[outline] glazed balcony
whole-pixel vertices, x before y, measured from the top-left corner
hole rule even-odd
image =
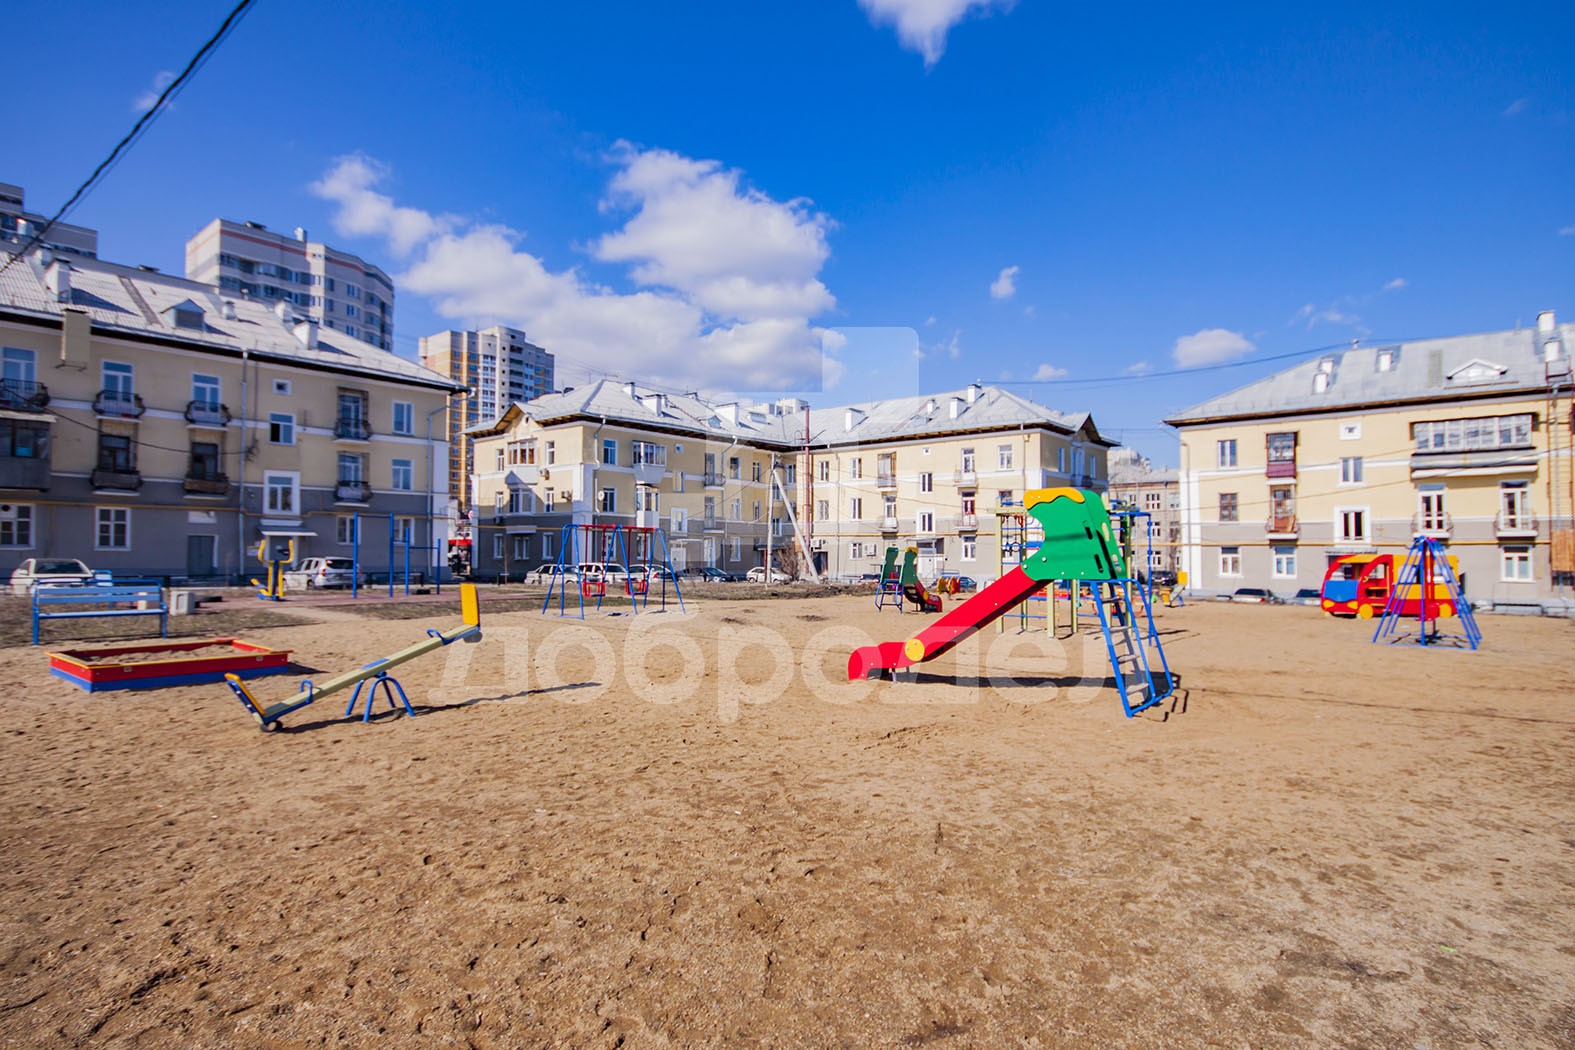
[[[877,476],[877,488],[881,490],[894,490],[897,486],[897,479],[895,473],[879,473]]]
[[[1266,533],[1269,538],[1284,538],[1295,539],[1299,534],[1299,523],[1297,518],[1293,515],[1269,517],[1266,522]]]
[[[15,379],[2,379],[0,383],[0,408],[23,412],[42,412],[51,399],[46,385],[34,381]]]
[[[365,442],[370,440],[373,432],[369,424],[362,418],[342,416],[336,420],[334,431],[335,440],[353,442]]]
[[[43,491],[50,487],[51,470],[49,457],[45,455],[32,457],[18,457],[12,456],[0,457],[0,489],[34,490]]]

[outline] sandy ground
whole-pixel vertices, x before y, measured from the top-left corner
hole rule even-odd
[[[1313,609],[1208,605],[1161,611],[1160,628],[1183,691],[1161,709],[1124,719],[1093,640],[987,633],[939,662],[918,683],[842,683],[846,650],[862,640],[900,639],[924,620],[844,599],[701,603],[686,616],[603,616],[580,623],[515,611],[488,617],[484,643],[454,646],[400,669],[418,716],[343,722],[345,697],[324,699],[265,736],[222,686],[89,695],[46,675],[42,649],[0,649],[0,1006],[0,1046],[56,1046],[1511,1047],[1575,1047],[1574,623],[1488,617],[1483,652],[1394,650],[1368,645],[1369,625],[1323,619]],[[249,630],[249,639],[294,650],[309,674],[353,668],[453,618],[387,621],[316,608],[317,625]],[[257,681],[266,699],[294,692],[287,676]]]

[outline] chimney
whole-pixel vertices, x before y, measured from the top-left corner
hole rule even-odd
[[[294,325],[292,330],[295,337],[305,349],[317,349],[319,344],[319,331],[318,322],[314,320],[302,320]]]
[[[965,396],[967,404],[974,404],[982,392],[983,388],[978,380],[966,387]]]
[[[627,395],[632,399],[638,398],[636,382],[630,381],[624,384],[624,389]]]
[[[643,405],[649,410],[658,415],[664,414],[666,406],[666,398],[664,394],[658,393],[645,395],[640,398]]]
[[[1555,329],[1555,312],[1551,310],[1539,312],[1537,320],[1537,329],[1540,334],[1545,335],[1551,334]]]
[[[861,409],[854,407],[849,407],[845,413],[845,430],[850,432],[864,420],[866,413]]]
[[[46,286],[57,302],[69,302],[71,298],[71,267],[64,259],[55,259],[48,267],[45,272],[45,280]]]
[[[739,420],[739,406],[736,402],[717,406],[716,410],[718,417],[725,421],[731,425],[737,425]]]
[[[222,309],[222,317],[226,320],[233,321],[237,319],[236,303],[232,300],[225,300]]]
[[[301,226],[297,226],[294,230],[294,236],[297,241],[303,243],[308,240],[307,229]]]
[[[949,398],[949,418],[956,420],[965,410],[965,403],[962,398],[954,396]]]
[[[282,322],[289,323],[294,319],[294,312],[289,302],[282,299],[274,305],[273,311]]]
[[[937,402],[933,397],[926,400],[924,407],[924,413],[927,415],[933,415],[937,408]]]

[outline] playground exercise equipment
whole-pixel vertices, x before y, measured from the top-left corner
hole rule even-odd
[[[1153,623],[1152,608],[1142,587],[1135,587],[1100,495],[1092,490],[1053,488],[1026,492],[1023,508],[1038,524],[1042,537],[1033,552],[1000,578],[904,642],[891,642],[858,648],[849,656],[849,681],[877,677],[890,679],[916,664],[934,659],[1058,580],[1085,581],[1089,586],[1124,711],[1129,717],[1169,697],[1176,687]],[[1158,663],[1150,661],[1151,649]]]
[[[369,685],[363,722],[369,719],[373,702],[380,687],[393,706],[393,689],[397,692],[408,716],[415,715],[401,686],[388,672],[399,665],[457,641],[475,642],[481,639],[479,602],[475,585],[467,583],[460,586],[462,622],[459,626],[446,630],[429,629],[425,640],[353,670],[330,678],[320,684],[304,679],[296,696],[273,704],[265,704],[257,699],[237,673],[226,673],[223,677],[243,706],[265,732],[278,729],[281,718],[336,692],[355,687],[344,717],[349,717],[362,696],[362,687]]]
[[[1415,538],[1400,567],[1393,575],[1393,586],[1389,588],[1381,619],[1372,639],[1374,644],[1386,638],[1391,644],[1412,641],[1423,646],[1446,644],[1476,650],[1483,638],[1455,571],[1455,559],[1445,553],[1433,537],[1421,535]],[[1415,637],[1399,629],[1400,617],[1415,617],[1418,622]],[[1457,619],[1463,634],[1445,634],[1440,630],[1439,621]]]
[[[49,653],[50,673],[90,692],[126,689],[144,689],[221,681],[229,672],[244,678],[287,672],[291,650],[277,650],[231,637],[217,637],[175,642],[167,641],[64,650]],[[227,652],[212,652],[222,646]]]
[[[886,549],[884,561],[879,573],[875,602],[877,609],[882,609],[888,605],[894,605],[898,612],[902,613],[903,601],[901,578],[896,562],[899,552],[897,547],[891,546]]]
[[[669,583],[682,613],[686,611],[665,534],[661,529],[610,524],[569,524],[562,526],[557,557],[542,608],[543,615],[548,612],[556,593],[559,616],[571,615],[568,609],[568,591],[571,586],[576,590],[578,618],[584,618],[587,599],[600,611],[613,570],[621,570],[621,581],[611,582],[616,591],[622,591],[636,614],[648,609],[654,584],[659,596],[659,609],[665,611]]]
[[[259,599],[278,602],[284,600],[284,572],[296,559],[296,548],[294,537],[282,539],[264,536],[256,547],[256,556],[266,567],[266,584],[255,578],[250,581],[252,585],[260,588],[258,595]]]
[[[942,601],[940,597],[927,591],[917,574],[917,547],[909,547],[904,551],[900,577],[901,594],[904,600],[917,606],[920,612],[938,613],[942,611]]]

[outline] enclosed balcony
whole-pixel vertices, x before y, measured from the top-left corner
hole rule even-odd
[[[703,483],[705,487],[722,487],[724,483],[723,475],[719,472],[715,471],[706,471],[703,476]]]
[[[188,424],[195,426],[221,428],[227,426],[232,418],[230,411],[225,404],[196,400],[187,402],[184,415]]]
[[[3,379],[0,383],[0,409],[24,412],[40,412],[49,405],[50,397],[47,386],[31,380]]]
[[[368,482],[361,480],[339,480],[335,487],[335,502],[368,503],[372,496],[372,487]]]
[[[341,416],[336,421],[334,431],[335,440],[341,441],[358,442],[369,441],[373,432],[371,427],[363,418],[351,416]]]
[[[23,489],[44,491],[49,488],[51,475],[50,462],[47,456],[34,457],[0,456],[0,489]]]
[[[93,405],[94,412],[100,417],[136,419],[141,417],[145,411],[144,403],[140,395],[119,389],[104,389],[96,395]]]
[[[891,490],[897,488],[897,479],[895,473],[879,473],[877,476],[877,488],[881,490]]]
[[[1299,535],[1299,524],[1297,518],[1293,515],[1271,516],[1266,522],[1266,533],[1268,539],[1296,539]]]
[[[213,471],[190,471],[183,480],[183,486],[185,493],[193,495],[222,496],[228,495],[230,488],[230,481],[225,473]]]

